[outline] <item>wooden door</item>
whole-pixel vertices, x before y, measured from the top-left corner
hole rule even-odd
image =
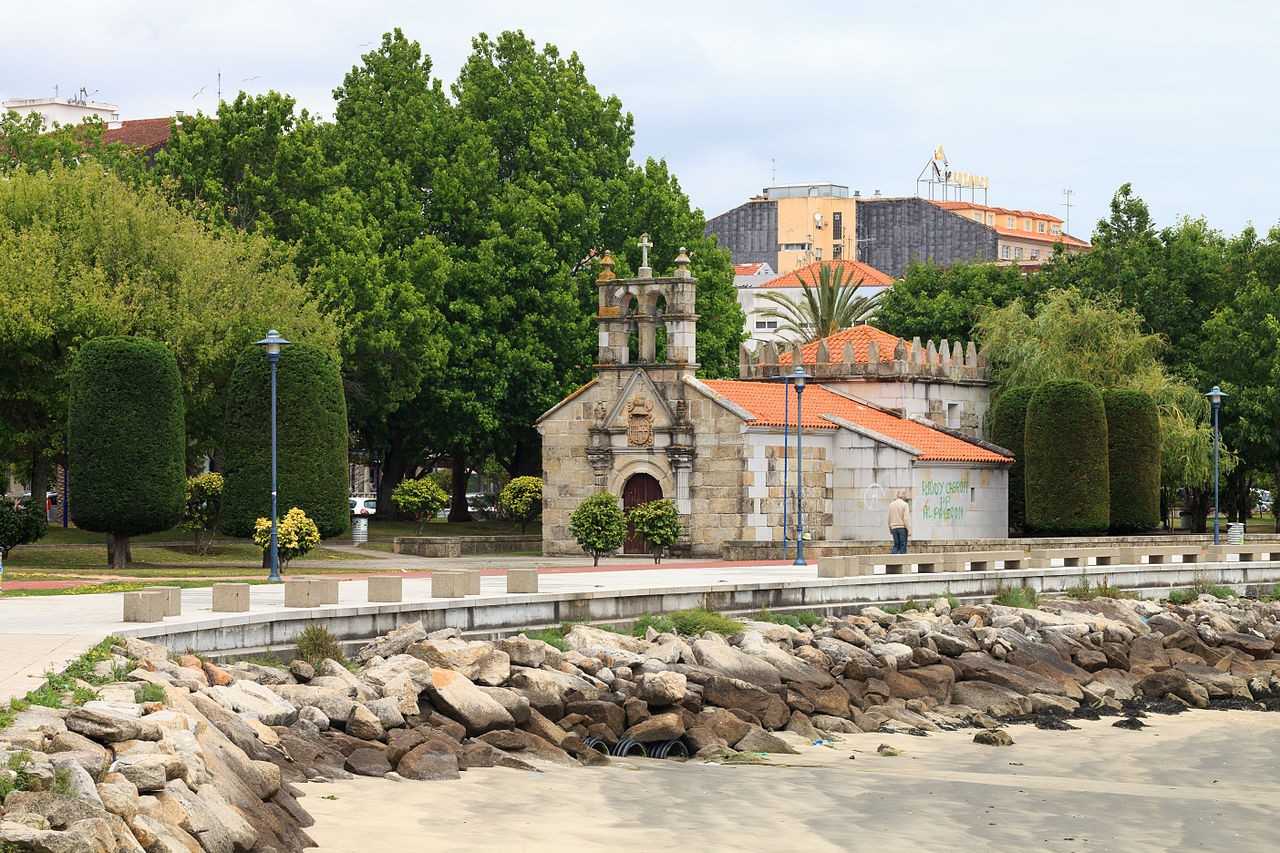
[[[655,478],[645,473],[639,473],[631,476],[625,483],[622,496],[624,512],[634,507],[663,497],[661,486]],[[645,540],[633,532],[629,526],[623,549],[624,554],[645,554],[649,553]]]

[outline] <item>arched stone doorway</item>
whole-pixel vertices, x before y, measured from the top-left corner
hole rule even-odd
[[[652,476],[646,473],[636,473],[627,479],[622,489],[622,499],[624,511],[651,501],[662,499],[663,495],[660,483]],[[648,550],[644,538],[635,534],[629,527],[622,551],[627,554],[647,554]]]

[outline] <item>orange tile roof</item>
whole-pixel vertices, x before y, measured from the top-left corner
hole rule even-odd
[[[855,363],[868,364],[868,344],[873,340],[877,342],[880,362],[891,362],[894,357],[894,350],[901,339],[867,324],[862,324],[838,332],[823,339],[827,344],[829,356],[832,360],[839,360],[846,344],[853,344]],[[806,364],[813,364],[817,362],[817,353],[820,341],[814,341],[802,346],[802,361]],[[779,364],[792,364],[792,351],[788,349],[778,355]],[[905,341],[909,356],[911,349],[911,343]]]
[[[891,286],[894,280],[891,276],[865,263],[847,260],[838,260],[816,261],[789,273],[784,274],[760,285],[761,288],[801,287],[803,282],[811,286],[818,281],[820,267],[830,267],[837,265],[844,270],[844,279],[847,283]]]
[[[160,148],[169,141],[173,119],[168,117],[160,118],[129,120],[121,122],[119,127],[106,130],[103,134],[103,141],[107,143],[117,142],[149,151]]]
[[[743,263],[734,265],[735,276],[753,276],[759,274],[764,266],[768,265],[763,262],[757,262],[755,263]]]
[[[837,425],[823,416],[831,415],[861,426],[871,431],[915,448],[921,461],[1009,463],[1011,458],[928,425],[899,416],[835,393],[819,384],[806,385],[803,400],[803,425],[806,429],[837,430]],[[781,383],[731,380],[703,380],[703,384],[719,395],[752,414],[750,424],[760,426],[784,426],[784,387]],[[792,399],[789,415],[793,427],[795,423],[795,405]]]
[[[1049,233],[1041,234],[1034,231],[1028,232],[1019,227],[1011,228],[1001,223],[1000,216],[1011,216],[1041,220],[1052,223],[1062,223],[1063,220],[1050,214],[1029,210],[1012,209],[960,201],[947,201],[931,200],[932,204],[948,211],[975,210],[997,214],[996,224],[991,226],[1000,235],[1015,238],[1031,240],[1039,242],[1056,243],[1085,248],[1091,247],[1088,242],[1069,234],[1054,235]]]

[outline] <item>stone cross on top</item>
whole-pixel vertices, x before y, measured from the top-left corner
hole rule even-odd
[[[642,254],[641,264],[637,272],[637,276],[643,278],[652,278],[652,269],[649,264],[648,252],[653,245],[647,232],[641,235],[638,245],[641,250]]]

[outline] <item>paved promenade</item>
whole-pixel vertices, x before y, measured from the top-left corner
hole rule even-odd
[[[97,594],[0,598],[0,703],[34,688],[43,672],[60,667],[109,634],[140,625],[122,622],[122,594]],[[816,579],[816,563],[800,568],[787,563],[737,564],[692,560],[667,560],[661,566],[628,560],[607,561],[593,569],[589,559],[507,558],[500,556],[429,560],[437,569],[464,567],[482,569],[480,599],[505,598],[505,567],[536,566],[542,569],[541,592],[577,592]],[[164,624],[175,626],[215,618],[210,587],[182,590],[182,616],[167,618]],[[251,613],[286,612],[282,585],[263,585],[251,587]],[[404,601],[426,601],[432,597],[429,572],[404,571]],[[339,605],[361,605],[367,602],[367,576],[339,582]],[[392,554],[385,562],[394,566],[400,559]],[[304,569],[292,573],[305,576]]]

